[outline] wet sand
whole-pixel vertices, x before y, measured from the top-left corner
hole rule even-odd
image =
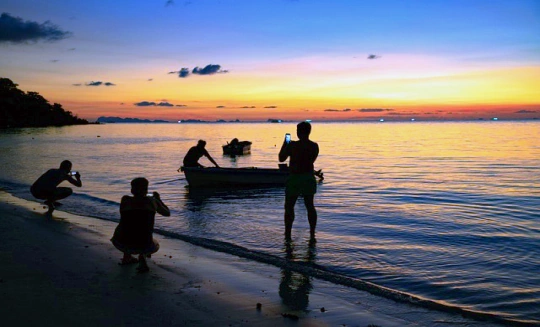
[[[0,310],[3,326],[255,326],[446,326],[450,324],[464,326],[497,326],[469,320],[459,316],[427,310],[315,279],[311,281],[309,290],[296,297],[287,297],[286,291],[295,290],[295,285],[283,285],[283,273],[279,268],[198,247],[176,239],[155,235],[161,246],[160,250],[149,259],[150,273],[137,274],[136,265],[118,266],[122,254],[109,242],[116,224],[112,222],[56,211],[50,221],[43,216],[46,210],[40,203],[18,199],[0,189]],[[300,309],[294,305],[295,299],[309,301]]]

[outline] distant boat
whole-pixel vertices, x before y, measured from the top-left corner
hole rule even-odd
[[[249,154],[251,149],[251,146],[252,142],[248,141],[240,141],[236,138],[234,138],[231,142],[226,144],[222,146],[223,150],[223,154],[228,155],[238,155]]]
[[[224,186],[235,187],[253,187],[276,186],[284,186],[289,175],[289,170],[285,167],[279,169],[250,167],[244,168],[225,168],[209,167],[205,168],[193,167],[182,167],[181,169],[184,173],[187,181],[190,187]],[[323,180],[323,173],[320,170],[313,173],[320,179]]]

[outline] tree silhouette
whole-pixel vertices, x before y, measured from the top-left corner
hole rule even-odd
[[[24,91],[18,89],[16,84],[8,78],[0,78],[0,128],[17,127],[35,127],[58,126],[88,124],[87,120],[78,118],[69,111],[64,110],[60,104],[55,103],[52,105],[43,97],[39,93],[30,91],[25,93]]]

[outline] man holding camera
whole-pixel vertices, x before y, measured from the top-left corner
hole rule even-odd
[[[64,160],[58,169],[50,169],[38,178],[31,187],[30,189],[33,196],[38,199],[45,200],[45,203],[48,207],[47,215],[51,215],[55,208],[55,205],[60,205],[56,201],[70,196],[73,192],[71,188],[67,187],[58,187],[59,184],[66,180],[73,185],[81,188],[82,184],[79,172],[71,172],[72,164],[69,160]]]
[[[286,184],[285,212],[284,216],[285,230],[285,234],[286,238],[290,238],[293,223],[295,218],[294,207],[299,195],[303,196],[305,206],[307,211],[311,237],[315,237],[315,230],[317,222],[317,213],[314,204],[314,196],[316,192],[316,180],[314,174],[314,163],[318,156],[319,152],[318,144],[310,140],[311,125],[307,122],[302,122],[297,125],[297,135],[300,141],[290,141],[290,137],[288,133],[279,153],[279,161],[283,162],[290,156],[290,175]]]

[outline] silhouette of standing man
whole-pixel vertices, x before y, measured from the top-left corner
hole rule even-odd
[[[314,163],[319,153],[319,149],[318,144],[310,140],[311,125],[307,122],[302,122],[297,125],[297,134],[299,141],[284,142],[279,153],[279,161],[283,162],[290,156],[290,175],[286,184],[285,211],[284,218],[286,238],[290,238],[293,223],[295,218],[294,207],[299,195],[303,196],[308,215],[308,219],[310,226],[310,234],[313,239],[315,232],[317,221],[317,213],[314,204],[314,196],[316,192],[316,180],[314,174]]]

